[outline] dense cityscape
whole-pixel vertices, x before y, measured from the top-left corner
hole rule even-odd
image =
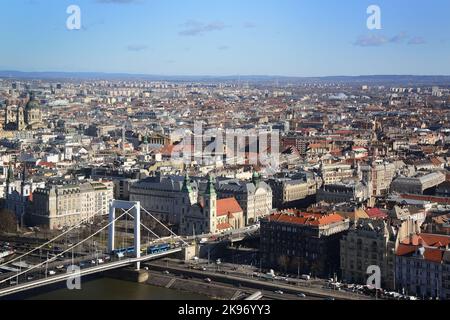
[[[0,84],[0,100],[4,119],[1,134],[1,177],[2,279],[10,279],[1,286],[10,287],[21,281],[13,274],[41,260],[36,257],[13,259],[63,232],[68,234],[55,246],[40,247],[42,261],[54,255],[56,266],[39,273],[46,277],[75,257],[88,257],[93,248],[81,246],[64,254],[75,242],[73,231],[81,239],[107,219],[112,200],[135,202],[166,226],[167,230],[149,221],[148,227],[164,236],[176,235],[191,246],[185,262],[170,254],[161,273],[183,274],[178,264],[201,273],[195,277],[209,286],[221,279],[202,276],[202,272],[243,277],[239,293],[245,296],[245,277],[282,287],[265,296],[271,299],[315,297],[402,299],[450,299],[450,202],[449,146],[450,138],[449,109],[450,91],[448,86],[428,85],[402,87],[389,85],[318,81],[308,83],[232,81],[192,82],[97,80],[64,81],[2,78]],[[126,248],[135,235],[129,220],[118,219],[122,241]],[[99,232],[96,247],[97,265],[107,260],[106,235]],[[368,284],[369,266],[378,266],[380,277],[378,286]],[[267,170],[260,156],[265,153],[278,157],[277,163]],[[143,242],[161,241],[143,229],[141,236]],[[236,138],[217,143],[230,128]],[[215,290],[205,290],[213,298],[227,298],[228,289],[223,297]],[[161,268],[157,260],[148,266],[153,270]],[[23,281],[34,281],[36,276],[30,275]],[[229,157],[229,149],[235,150],[233,159]],[[158,285],[168,286],[163,277]],[[193,129],[200,122],[202,131]]]
[[[248,0],[60,0],[13,0],[0,11],[0,189],[0,303],[17,314],[30,310],[34,316],[65,315],[106,317],[107,308],[118,318],[138,315],[187,319],[255,317],[280,319],[282,313],[299,316],[310,310],[334,318],[340,311],[334,307],[346,304],[345,315],[378,312],[386,317],[388,304],[403,312],[414,307],[397,308],[402,304],[428,310],[450,299],[450,73],[449,2],[445,0],[350,1]],[[46,307],[42,301],[122,301],[130,304],[71,306],[58,313],[53,302]],[[21,308],[5,306],[16,301],[40,301],[35,307]]]

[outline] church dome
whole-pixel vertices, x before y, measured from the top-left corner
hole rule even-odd
[[[36,99],[34,94],[33,93],[30,95],[30,99],[27,104],[25,109],[28,110],[32,110],[41,108],[39,103]]]

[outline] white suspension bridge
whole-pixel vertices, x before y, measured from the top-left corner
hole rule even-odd
[[[184,250],[190,245],[139,204],[141,202],[134,202],[113,200],[110,205],[108,223],[96,231],[50,257],[36,264],[21,268],[0,278],[0,297],[6,296],[51,284],[72,279],[76,276],[80,277],[133,265],[139,270],[142,262],[161,258]],[[46,248],[50,247],[90,220],[92,215],[43,244],[0,265],[0,268],[8,268],[7,265],[17,263],[21,266],[26,259],[34,256]],[[134,229],[133,240],[133,246],[126,246],[116,249],[116,221],[129,217],[133,220]],[[104,231],[108,231],[107,252],[102,253],[100,258],[97,250],[93,253],[83,252],[83,246],[96,237],[101,236]],[[140,221],[142,211],[170,235],[162,238]],[[142,245],[141,240],[141,228],[152,234],[152,240]],[[61,267],[61,274],[48,269],[57,265]],[[80,248],[81,255],[75,258],[75,248]],[[71,259],[65,259],[71,255]]]

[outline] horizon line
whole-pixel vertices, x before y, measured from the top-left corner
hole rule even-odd
[[[89,74],[108,75],[115,76],[119,75],[133,77],[131,76],[142,77],[169,77],[174,78],[181,77],[204,78],[224,78],[255,77],[278,78],[295,78],[300,79],[323,78],[342,78],[349,77],[347,78],[370,77],[450,77],[450,75],[442,74],[356,74],[358,75],[353,74],[323,75],[307,76],[303,75],[287,75],[265,74],[221,74],[217,75],[207,74],[168,74],[146,73],[123,72],[103,71],[31,71],[0,69],[0,76],[4,76],[5,73],[30,74],[75,74]]]

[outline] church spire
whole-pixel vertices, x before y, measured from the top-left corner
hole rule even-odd
[[[209,195],[216,195],[215,187],[214,184],[214,180],[211,174],[210,176],[209,174],[208,178],[208,182],[206,190],[206,194]]]
[[[185,192],[189,192],[189,194],[192,190],[191,184],[190,182],[190,178],[187,171],[186,172],[185,177],[183,183],[182,190],[180,191]]]
[[[14,172],[12,168],[11,163],[9,163],[8,167],[7,178],[7,182],[8,184],[11,183],[12,180],[14,176]]]

